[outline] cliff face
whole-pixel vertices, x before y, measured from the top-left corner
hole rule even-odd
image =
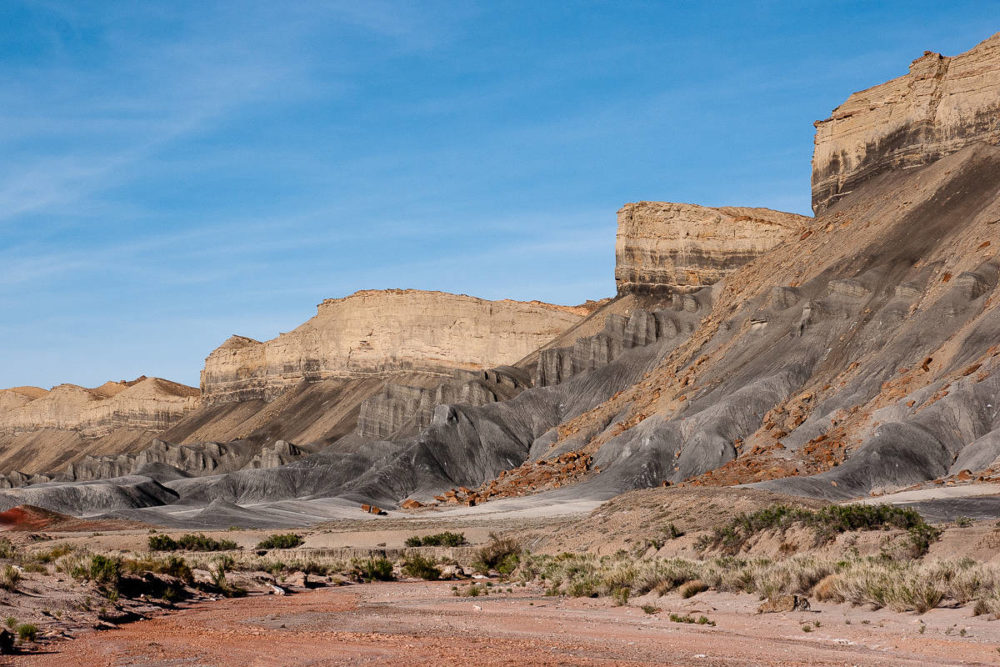
[[[157,430],[168,428],[197,407],[199,402],[197,389],[157,378],[141,378],[132,382],[107,383],[93,390],[69,384],[60,385],[49,391],[32,387],[0,390],[0,434],[9,435],[46,429],[71,430],[92,438],[104,436],[119,428]]]
[[[852,95],[825,120],[816,122],[812,180],[813,207],[817,215],[868,179],[890,170],[927,164],[975,142],[1000,143],[1000,36],[999,32],[964,54],[950,58],[929,52],[911,63],[908,74]]]
[[[467,296],[414,290],[389,290],[385,291],[361,291],[344,298],[326,300],[319,305],[317,315],[294,330],[264,343],[235,335],[208,356],[202,376],[203,398],[210,403],[263,399],[271,400],[291,385],[333,378],[355,378],[402,371],[428,371],[450,376],[454,369],[477,370],[513,363],[550,340],[585,317],[589,311],[585,308],[562,307],[539,302],[489,301]]]
[[[661,202],[627,203],[618,213],[615,278],[619,294],[664,294],[690,290],[719,281],[722,277],[754,259],[784,240],[801,233],[810,219],[803,216],[759,208],[729,207],[711,208],[688,204]]]

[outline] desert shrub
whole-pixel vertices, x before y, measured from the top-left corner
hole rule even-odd
[[[687,583],[680,587],[679,592],[682,598],[690,598],[709,589],[708,585],[698,579]]]
[[[243,597],[247,595],[247,591],[241,587],[233,585],[228,581],[227,573],[235,568],[235,559],[229,555],[222,555],[217,557],[210,567],[209,571],[214,585],[220,591],[227,597]]]
[[[674,613],[670,613],[669,619],[673,622],[714,626],[717,624],[703,615],[698,617],[697,619],[690,615],[682,615]]]
[[[797,524],[813,529],[817,544],[825,543],[835,538],[837,534],[854,531],[884,530],[892,528],[908,531],[915,555],[924,555],[931,543],[939,537],[940,531],[926,523],[922,516],[915,510],[888,505],[832,505],[816,510],[777,504],[753,512],[738,515],[727,524],[714,528],[712,532],[701,537],[695,545],[700,552],[710,548],[716,548],[730,554],[736,554],[755,535],[768,530],[784,531]]]
[[[419,555],[415,555],[407,558],[402,565],[402,572],[408,576],[417,577],[426,580],[438,580],[441,574],[441,570],[436,565],[433,559],[426,558]]]
[[[16,546],[8,539],[4,537],[0,539],[0,558],[7,559],[11,559],[16,557],[17,553]]]
[[[129,559],[122,561],[122,567],[127,573],[140,575],[147,572],[172,576],[189,583],[193,581],[193,572],[188,563],[181,556],[171,555],[166,558]]]
[[[945,597],[944,592],[935,582],[921,579],[901,582],[893,588],[889,603],[895,611],[915,611],[921,614],[937,607]]]
[[[941,534],[941,530],[935,527],[925,523],[921,523],[908,529],[908,538],[910,543],[912,556],[918,558],[926,554],[929,550],[930,545],[939,538]]]
[[[291,562],[284,566],[284,570],[290,572],[300,572],[313,575],[324,576],[328,574],[334,569],[329,565],[323,564],[314,560],[298,561]]]
[[[113,557],[108,557],[101,555],[93,555],[91,559],[89,571],[89,579],[100,584],[117,584],[121,576],[121,567],[122,563],[121,559]]]
[[[973,615],[987,615],[989,619],[996,619],[1000,618],[1000,595],[996,592],[992,592],[983,595],[976,600],[973,609]]]
[[[461,589],[456,589],[454,593],[456,596],[471,597],[477,597],[482,594],[487,594],[487,590],[485,587],[475,584],[471,584],[466,587]]]
[[[649,615],[654,615],[660,612],[661,610],[660,608],[650,604],[646,604],[641,607],[642,611]]]
[[[155,551],[173,551],[180,550],[206,552],[236,550],[238,545],[232,540],[218,540],[208,537],[203,534],[186,534],[175,540],[166,535],[151,535],[148,539],[149,549]]]
[[[73,551],[73,547],[64,544],[55,546],[48,550],[36,553],[33,557],[35,561],[45,564],[52,563],[62,556],[66,555]]]
[[[377,581],[390,581],[394,579],[392,562],[383,557],[374,557],[358,561],[355,566],[355,575],[361,580],[366,582]]]
[[[167,535],[160,535],[151,535],[148,539],[148,546],[151,551],[174,551],[179,549],[178,543]]]
[[[163,592],[162,597],[166,602],[175,603],[186,598],[187,596],[183,590],[171,586],[167,586]]]
[[[22,576],[20,571],[15,567],[11,565],[6,565],[0,572],[0,588],[9,591],[14,591],[20,583]]]
[[[505,576],[511,574],[518,566],[522,549],[520,544],[516,539],[509,537],[503,537],[491,532],[489,542],[478,550],[476,559],[472,566],[478,571],[484,573],[494,570]]]
[[[18,637],[21,641],[35,641],[37,635],[38,629],[34,624],[27,623],[18,625],[16,630]]]
[[[663,529],[663,533],[670,539],[676,539],[683,536],[685,533],[681,530],[676,527],[673,523],[668,523]]]
[[[288,549],[295,548],[303,544],[304,540],[301,535],[291,533],[286,534],[274,534],[263,540],[257,546],[258,549]]]
[[[440,546],[455,547],[467,544],[464,533],[445,532],[424,536],[412,536],[406,539],[405,544],[408,547],[433,546]]]

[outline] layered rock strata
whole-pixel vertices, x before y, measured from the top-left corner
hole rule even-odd
[[[361,403],[357,432],[360,437],[375,439],[386,439],[412,434],[431,424],[436,406],[443,404],[457,404],[477,406],[511,399],[532,383],[526,372],[517,368],[506,366],[476,373],[457,371],[458,379],[431,387],[423,387],[392,383],[387,385],[382,391]]]
[[[121,428],[159,431],[168,428],[198,407],[199,395],[198,389],[156,378],[142,378],[129,382],[110,382],[93,389],[68,384],[60,385],[48,391],[30,386],[0,391],[0,434],[12,434],[49,429],[78,431],[85,437],[101,437]]]
[[[293,444],[280,440],[258,449],[246,443],[220,443],[210,442],[191,445],[176,445],[156,438],[149,447],[136,454],[123,454],[103,456],[86,456],[81,460],[68,465],[62,477],[69,481],[81,481],[114,478],[135,474],[150,466],[158,464],[169,466],[183,472],[187,476],[196,476],[225,473],[243,469],[259,469],[275,467],[289,463],[307,452]],[[33,483],[38,480],[25,480],[25,483]]]
[[[704,309],[697,294],[674,294],[663,307],[651,311],[640,308],[632,309],[628,314],[611,314],[606,317],[603,330],[592,336],[579,337],[572,346],[545,349],[540,351],[533,379],[534,386],[544,387],[559,384],[577,374],[609,364],[627,350],[648,345],[665,339],[686,338],[696,328]]]
[[[317,315],[296,329],[265,342],[234,335],[208,356],[202,376],[203,398],[210,403],[258,399],[271,400],[289,386],[332,378],[364,377],[400,371],[429,371],[448,379],[454,369],[482,370],[515,362],[584,318],[590,311],[585,307],[564,307],[539,302],[489,301],[468,296],[415,290],[361,291],[344,298],[326,300],[319,305]]]
[[[645,201],[627,204],[618,211],[615,278],[619,295],[632,294],[667,294],[686,291],[712,284],[785,240],[800,234],[811,219],[803,216],[760,208],[733,207],[713,208],[677,203]]]
[[[817,121],[812,172],[813,211],[820,213],[865,181],[889,170],[927,164],[975,142],[1000,143],[1000,36],[999,32],[962,55],[947,57],[930,52],[913,61],[906,75],[853,94],[825,120]]]

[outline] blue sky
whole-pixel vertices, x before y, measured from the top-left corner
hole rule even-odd
[[[0,386],[98,383],[147,373],[196,385],[204,356],[233,332],[265,340],[313,316],[317,302],[365,288],[408,287],[567,303],[613,295],[615,212],[624,202],[648,199],[719,205],[757,205],[808,213],[812,125],[854,91],[905,73],[908,63],[928,49],[954,56],[1000,29],[999,2],[513,2],[380,2],[105,3],[0,1]]]

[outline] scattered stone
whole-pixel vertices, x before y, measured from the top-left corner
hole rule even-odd
[[[768,599],[759,606],[757,612],[758,614],[769,613],[777,613],[810,610],[810,604],[807,598],[803,596],[793,595],[785,595],[775,598]]]

